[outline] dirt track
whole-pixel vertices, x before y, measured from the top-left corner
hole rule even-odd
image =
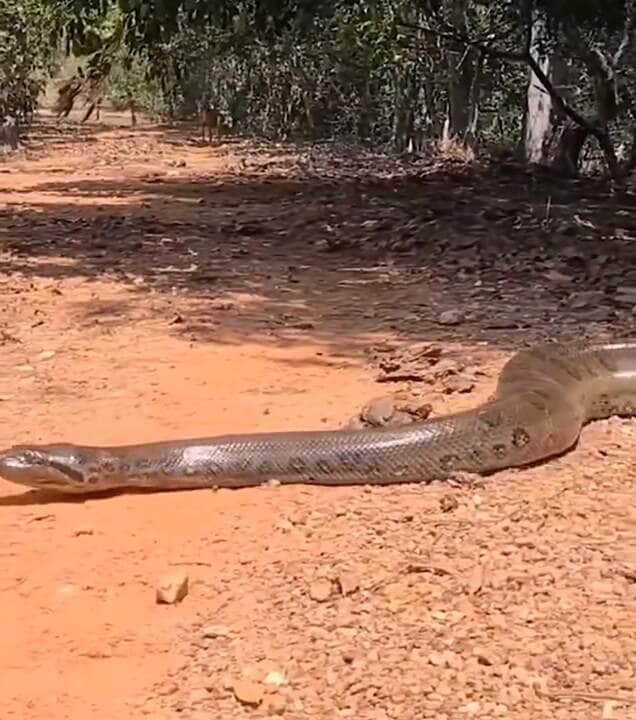
[[[249,430],[336,427],[348,420],[371,397],[406,389],[441,413],[472,406],[489,396],[504,358],[524,343],[546,338],[633,336],[636,302],[635,200],[606,197],[592,184],[546,189],[531,178],[441,171],[422,180],[387,177],[368,182],[365,168],[229,143],[217,150],[199,146],[175,130],[97,126],[62,130],[46,125],[36,128],[25,156],[0,166],[0,445],[55,440],[108,444]],[[587,426],[575,451],[536,468],[498,474],[473,487],[267,488],[106,497],[74,502],[0,483],[2,638],[0,677],[3,719],[260,718],[491,718],[636,719],[636,422],[616,419]],[[177,571],[189,575],[189,595],[178,605],[155,604],[158,578]]]

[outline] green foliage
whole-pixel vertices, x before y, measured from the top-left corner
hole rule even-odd
[[[243,13],[229,29],[210,25],[185,29],[153,55],[153,68],[164,80],[164,86],[176,114],[186,115],[193,110],[197,99],[206,97],[226,113],[234,128],[269,136],[288,136],[300,133],[316,136],[344,135],[389,140],[393,135],[401,113],[414,115],[406,124],[426,124],[432,112],[428,105],[434,65],[430,54],[411,48],[407,36],[396,22],[398,11],[409,6],[386,2],[373,5],[361,2],[337,9],[329,17],[313,18],[312,26],[290,27],[273,35],[256,14]]]
[[[108,77],[103,84],[103,93],[116,109],[127,109],[133,101],[136,108],[158,116],[165,114],[166,108],[162,98],[160,85],[156,79],[149,78],[149,74],[147,61],[143,55],[131,55],[121,50],[113,62]]]
[[[118,102],[134,96],[138,107],[162,109],[174,117],[191,116],[200,100],[212,102],[235,130],[273,137],[305,136],[320,137],[346,136],[404,147],[406,140],[422,133],[430,138],[439,136],[448,111],[451,63],[463,65],[457,75],[465,83],[475,76],[470,99],[479,103],[476,132],[483,141],[513,144],[521,138],[529,70],[521,63],[509,63],[527,51],[532,23],[538,15],[546,19],[545,48],[557,49],[568,69],[568,83],[584,113],[593,114],[595,94],[585,47],[597,57],[609,59],[628,38],[621,67],[609,68],[618,83],[633,90],[635,61],[632,34],[623,32],[630,0],[427,0],[237,0],[40,0],[51,9],[69,51],[88,57],[87,77],[95,83],[108,83],[109,91]],[[447,31],[458,28],[481,48],[498,50],[492,53],[471,49]]]
[[[55,65],[56,49],[51,40],[49,32],[51,19],[50,9],[44,3],[37,0],[0,0],[0,120],[8,115],[24,119],[34,107],[47,79]]]

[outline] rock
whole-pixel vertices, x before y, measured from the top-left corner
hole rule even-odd
[[[622,305],[628,306],[632,306],[636,301],[636,286],[620,286],[616,288],[615,301]]]
[[[605,293],[601,291],[580,291],[582,292],[573,293],[570,297],[569,304],[572,309],[583,309],[588,307],[591,305],[597,305],[601,303],[605,297]]]
[[[73,530],[73,537],[88,536],[93,535],[93,529],[89,527],[85,526],[79,526]]]
[[[467,471],[456,470],[448,473],[447,482],[450,486],[457,487],[483,487],[484,480],[482,476],[476,473],[467,472]]]
[[[285,697],[281,695],[276,693],[269,697],[267,702],[267,706],[266,708],[269,715],[283,715],[285,711],[287,706],[287,702]]]
[[[555,283],[567,284],[572,282],[572,278],[566,274],[562,273],[555,269],[549,269],[542,275],[547,279]]]
[[[50,359],[56,355],[56,351],[52,350],[46,350],[37,354],[36,357],[37,360],[45,360]]]
[[[451,512],[459,507],[459,503],[456,496],[451,494],[446,494],[441,497],[439,502],[440,508],[443,512]]]
[[[392,417],[395,411],[395,403],[393,398],[388,396],[373,399],[362,409],[361,414],[362,420],[374,426],[382,426]]]
[[[183,600],[188,593],[189,587],[189,579],[187,574],[182,572],[176,572],[162,577],[158,583],[156,589],[156,602],[160,604],[175,604]]]
[[[479,701],[472,701],[467,703],[459,708],[459,711],[464,713],[468,715],[475,715],[479,713],[481,705]]]
[[[402,427],[411,424],[417,420],[417,416],[406,411],[400,410],[396,410],[392,416],[386,423],[386,427]]]
[[[433,377],[436,379],[446,379],[456,375],[461,369],[456,361],[450,358],[443,358],[437,362],[434,367]]]
[[[443,653],[445,661],[445,665],[450,668],[457,671],[461,671],[464,667],[464,663],[463,659],[461,655],[450,650],[447,650]]]
[[[209,692],[204,688],[196,688],[191,690],[189,694],[189,700],[190,704],[199,704],[206,701],[210,698]]]
[[[354,593],[359,587],[359,582],[357,578],[353,575],[349,573],[344,573],[338,576],[337,581],[340,591],[344,595],[348,595]]]
[[[243,704],[258,708],[262,701],[264,696],[264,687],[260,684],[248,679],[240,679],[233,684],[232,691],[237,700]]]
[[[312,583],[309,589],[309,595],[311,599],[317,602],[325,602],[331,597],[333,590],[333,585],[328,579],[319,579]]]
[[[230,632],[228,627],[224,625],[209,625],[202,628],[202,633],[203,637],[211,639],[224,637],[228,636]]]
[[[269,686],[275,687],[279,687],[287,683],[287,679],[283,672],[276,671],[271,671],[265,676],[264,683]]]
[[[292,522],[286,519],[280,519],[276,525],[276,529],[285,534],[290,533],[294,527]]]
[[[445,378],[443,385],[444,385],[444,392],[449,394],[456,393],[468,393],[472,391],[474,387],[474,382],[460,375],[455,375]]]
[[[603,704],[601,716],[601,720],[613,720],[618,717],[615,712],[615,709],[618,704],[617,701],[610,700],[606,700]]]
[[[484,585],[484,567],[480,564],[476,564],[473,568],[468,578],[467,585],[467,593],[471,595],[475,595],[481,590]]]
[[[353,417],[348,421],[343,424],[343,429],[348,430],[357,430],[366,428],[367,424],[361,419],[359,415]]]
[[[475,647],[473,651],[473,655],[476,659],[479,665],[487,666],[491,666],[498,665],[502,663],[501,659],[494,653],[485,647]]]
[[[157,694],[161,696],[167,696],[175,694],[179,690],[179,686],[173,682],[168,682],[161,686],[157,690]]]
[[[433,651],[429,656],[428,660],[431,665],[438,667],[443,667],[445,664],[445,660],[443,654],[435,651]]]
[[[437,322],[442,325],[447,325],[447,326],[460,324],[464,320],[464,316],[463,312],[457,309],[451,309],[441,312],[438,318]]]
[[[616,293],[624,295],[630,295],[635,302],[636,300],[636,286],[629,286],[623,285],[616,288]]]

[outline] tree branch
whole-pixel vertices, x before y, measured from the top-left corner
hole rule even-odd
[[[571,107],[557,91],[552,83],[529,51],[518,53],[497,49],[465,36],[461,33],[453,30],[441,30],[402,21],[398,21],[399,24],[411,29],[416,29],[450,41],[462,43],[488,56],[509,61],[528,65],[560,111],[595,137],[600,141],[603,133],[592,123]]]
[[[473,48],[491,57],[519,63],[527,63],[527,57],[525,53],[515,53],[497,49],[480,41],[469,38],[453,30],[443,30],[408,22],[399,19],[397,24],[408,29],[420,31],[440,38],[451,42],[460,43]]]
[[[621,42],[612,60],[613,67],[616,68],[620,62],[623,55],[634,39],[634,34],[636,26],[636,11],[634,5],[634,0],[626,0],[625,5],[625,24],[623,31]]]
[[[431,34],[450,42],[461,43],[476,50],[484,55],[513,62],[525,64],[530,68],[551,98],[555,106],[567,117],[595,138],[605,154],[612,176],[616,177],[618,173],[616,157],[612,144],[606,129],[587,119],[573,108],[557,91],[548,76],[544,73],[539,64],[529,51],[519,53],[501,50],[477,41],[458,31],[443,20],[438,21],[445,29],[439,29],[398,20],[398,24],[408,28]],[[633,6],[634,0],[628,0],[629,4]]]
[[[600,140],[599,134],[600,132],[596,126],[575,110],[557,91],[549,78],[543,71],[536,59],[529,53],[527,57],[527,63],[534,74],[542,84],[554,103],[561,112]]]

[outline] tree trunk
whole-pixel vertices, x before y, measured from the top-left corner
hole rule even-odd
[[[448,117],[444,127],[444,142],[456,137],[466,143],[471,122],[476,116],[476,111],[471,110],[471,102],[473,98],[474,84],[474,53],[468,48],[457,50],[448,48],[447,53],[449,80],[449,88]],[[467,0],[445,0],[445,10],[450,23],[462,34],[467,34],[466,13]]]
[[[549,166],[560,175],[575,177],[579,174],[581,152],[589,136],[589,132],[566,117],[555,107],[550,96],[531,69],[527,93],[527,112],[525,122],[525,159],[532,164]],[[577,84],[572,75],[572,70],[557,53],[545,54],[540,46],[546,37],[547,29],[543,15],[535,14],[531,30],[530,52],[545,75],[550,78],[555,89],[566,101],[570,101],[568,88]]]
[[[137,122],[137,118],[136,113],[135,102],[131,94],[128,92],[128,103],[129,109],[131,116],[131,126],[136,128]]]
[[[465,133],[465,142],[470,147],[474,147],[477,141],[479,114],[479,103],[481,92],[481,86],[483,63],[483,56],[475,56],[472,65],[472,73],[469,98],[469,115],[468,124]]]
[[[19,127],[15,118],[11,116],[7,116],[0,124],[0,146],[5,145],[9,146],[12,150],[16,150],[19,145]]]
[[[549,148],[554,130],[552,114],[552,100],[532,70],[530,71],[527,93],[527,104],[525,124],[525,159],[532,164],[547,164]],[[540,66],[542,71],[549,77],[551,73],[550,56],[541,53],[540,44],[547,34],[547,30],[543,16],[536,15],[533,21],[531,29],[530,52]]]
[[[553,167],[559,174],[568,177],[577,177],[579,170],[579,162],[582,150],[589,135],[588,131],[584,128],[571,122],[566,122],[562,128],[562,133],[557,146],[557,151],[552,163]]]

